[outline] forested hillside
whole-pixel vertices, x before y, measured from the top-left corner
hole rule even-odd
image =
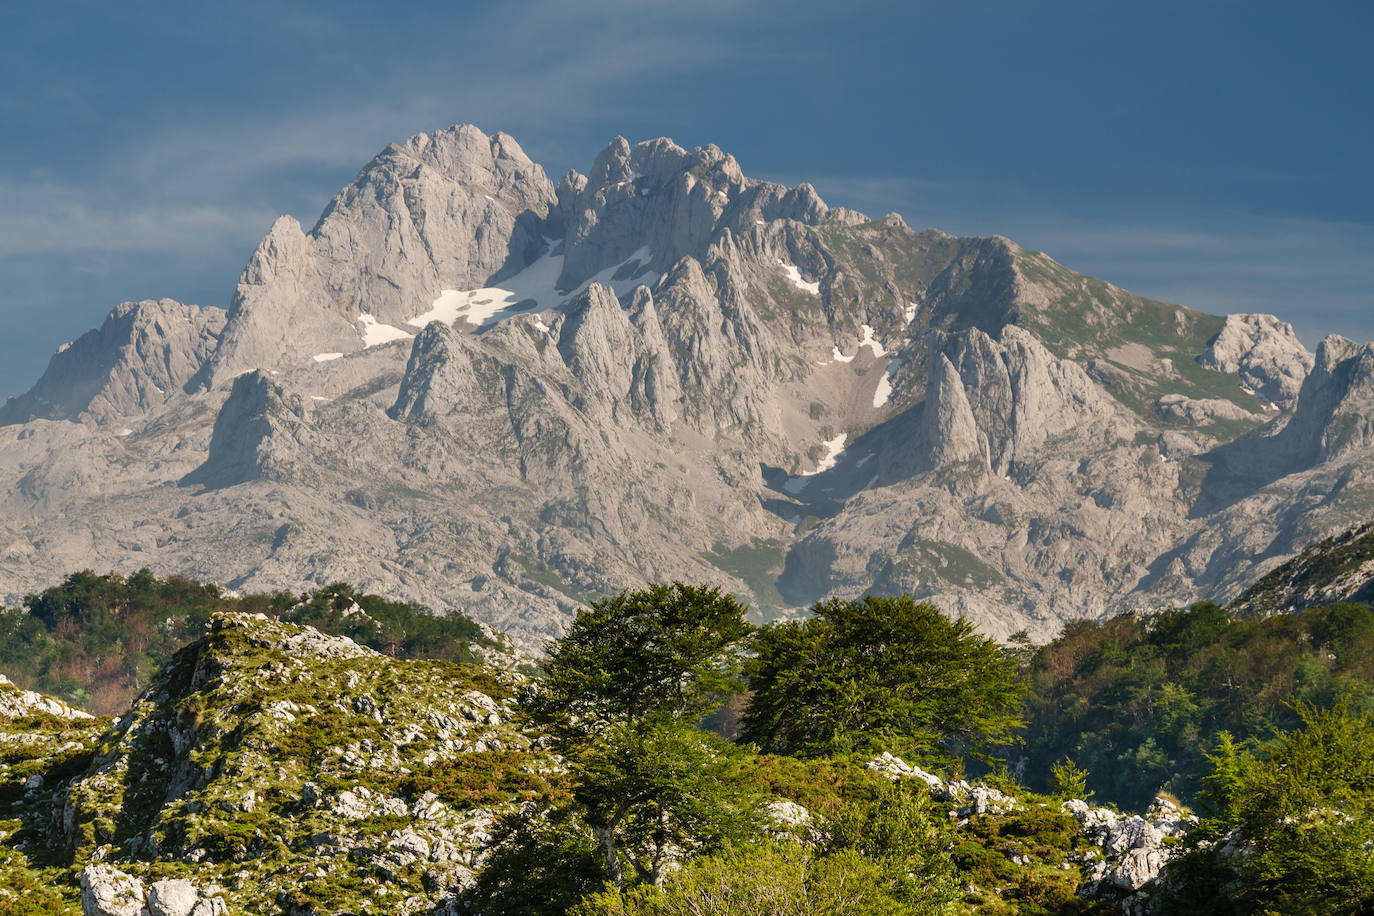
[[[591,602],[537,664],[523,669],[478,624],[334,585],[311,593],[235,596],[208,585],[141,572],[129,577],[78,573],[1,616],[0,665],[17,683],[0,687],[0,913],[112,913],[100,899],[151,900],[178,887],[206,913],[592,916],[1187,913],[1368,912],[1374,905],[1374,610],[1356,602],[1309,608],[1296,615],[1237,616],[1214,604],[1072,625],[1047,646],[1002,645],[910,596],[822,601],[805,618],[755,627],[732,595],[674,582]],[[118,720],[91,719],[34,687],[117,714]]]
[[[218,587],[175,576],[160,580],[145,568],[127,577],[114,573],[97,575],[89,570],[71,574],[60,584],[24,598],[24,609],[0,609],[0,671],[18,683],[103,715],[120,715],[175,651],[200,636],[212,614],[224,612],[263,613],[271,617],[314,626],[330,634],[343,635],[397,658],[432,658],[479,663],[488,653],[510,651],[510,645],[461,613],[439,618],[416,605],[361,593],[340,582],[308,592],[235,595]]]
[[[1348,603],[1309,608],[1298,614],[1261,618],[1233,616],[1211,602],[1147,617],[1121,616],[1104,621],[1072,623],[1056,640],[1031,654],[1024,677],[1028,688],[1024,754],[1028,762],[1025,778],[1030,785],[1047,786],[1053,764],[1068,759],[1088,771],[1087,785],[1100,798],[1132,809],[1147,803],[1156,791],[1164,790],[1191,801],[1208,771],[1207,755],[1225,731],[1244,747],[1301,724],[1296,702],[1327,709],[1345,700],[1355,711],[1374,712],[1374,613],[1368,606]]]

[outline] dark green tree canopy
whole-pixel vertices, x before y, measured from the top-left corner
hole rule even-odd
[[[597,602],[580,612],[564,637],[549,646],[541,680],[526,705],[532,717],[554,737],[557,749],[565,755],[572,788],[572,822],[583,823],[601,849],[605,878],[618,887],[633,879],[660,885],[678,854],[709,851],[757,832],[756,798],[738,788],[737,763],[744,752],[695,726],[704,714],[741,688],[739,644],[753,629],[744,619],[745,608],[718,589],[673,583],[631,592]]]
[[[752,696],[742,721],[741,736],[768,751],[807,757],[873,747],[950,757],[1010,743],[1021,722],[1018,714],[1025,689],[1017,680],[1015,661],[991,639],[979,636],[966,619],[951,620],[933,606],[903,597],[866,597],[853,601],[835,599],[815,605],[813,618],[783,623],[760,630],[753,641],[756,656],[746,667]]]
[[[753,629],[744,619],[746,608],[716,588],[673,583],[631,592],[597,602],[580,612],[564,637],[550,645],[539,690],[529,707],[536,718],[566,737],[594,735],[613,725],[659,717],[698,719],[740,686],[738,645]]]
[[[1202,794],[1214,815],[1189,837],[1185,854],[1172,864],[1161,911],[1212,916],[1235,913],[1362,914],[1374,912],[1374,720],[1342,703],[1327,711],[1302,702],[1294,705],[1303,727],[1278,734],[1255,751],[1240,750],[1224,732],[1214,754],[1209,755],[1213,768]]]

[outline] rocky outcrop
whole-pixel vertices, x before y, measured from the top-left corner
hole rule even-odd
[[[1289,407],[1295,402],[1303,382],[1314,363],[1314,357],[1299,341],[1291,325],[1270,315],[1254,314],[1233,314],[1227,316],[1224,325],[1196,361],[1205,368],[1230,374],[1238,374],[1242,382],[1258,396],[1274,403]]]
[[[206,462],[181,481],[185,485],[198,485],[210,488],[224,488],[265,477],[284,478],[303,460],[311,438],[310,423],[311,403],[285,389],[264,372],[256,371],[238,377],[216,418]]]
[[[1131,895],[1122,905],[1126,912],[1134,912],[1148,899],[1152,885],[1160,876],[1177,844],[1197,823],[1197,818],[1186,814],[1172,801],[1159,796],[1144,815],[1121,815],[1111,809],[1094,807],[1081,799],[1069,799],[1061,807],[1079,821],[1081,832],[1101,849],[1102,855],[1088,866],[1080,893],[1085,896],[1099,894],[1108,889]]]
[[[110,733],[102,753],[65,793],[61,827],[78,863],[87,862],[82,875],[84,913],[105,916],[216,916],[230,912],[305,911],[313,905],[345,910],[359,895],[392,894],[396,912],[428,913],[466,882],[483,852],[495,813],[513,805],[506,795],[453,784],[454,770],[472,766],[491,779],[525,781],[534,786],[553,765],[510,720],[519,675],[471,669],[443,662],[400,663],[342,638],[270,620],[262,615],[223,614],[211,619],[204,638],[181,651]],[[194,864],[193,877],[155,880],[161,861]],[[270,849],[275,863],[270,872],[251,865]]]
[[[32,691],[19,689],[7,676],[0,675],[0,718],[16,719],[34,715],[51,716],[61,719],[76,720],[93,718],[90,714],[75,708],[60,700]]]
[[[201,368],[217,344],[226,319],[224,310],[184,305],[169,299],[122,303],[111,311],[100,328],[92,330],[57,352],[34,387],[0,407],[0,425],[22,423],[32,419],[74,420],[104,424],[154,411],[170,399],[182,395],[182,389]]]
[[[1342,602],[1351,602],[1374,605],[1374,523],[1366,523],[1314,544],[1301,553],[1270,571],[1235,600],[1229,609],[1238,615],[1263,616],[1279,613],[1294,614],[1311,607]]]
[[[1060,810],[1077,820],[1082,849],[1069,854],[1069,862],[1077,862],[1083,879],[1077,891],[1082,898],[1119,901],[1121,912],[1131,914],[1146,912],[1163,870],[1182,838],[1197,824],[1197,819],[1169,800],[1160,796],[1143,815],[1119,813],[1108,808],[1094,807],[1081,798],[1063,801]],[[926,785],[933,800],[957,805],[948,813],[957,826],[965,826],[973,819],[1013,812],[1025,804],[1013,796],[986,785],[957,779],[947,781],[886,752],[866,763],[867,768],[895,780],[916,780]],[[1013,864],[1029,865],[1028,857],[1012,853]],[[1046,807],[1045,801],[1029,803]]]

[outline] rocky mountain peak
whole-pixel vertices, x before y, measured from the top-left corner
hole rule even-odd
[[[1303,381],[1313,367],[1314,357],[1299,341],[1291,325],[1271,315],[1253,314],[1233,314],[1226,317],[1224,326],[1210,342],[1206,351],[1198,357],[1199,364],[1214,371],[1239,374],[1245,384],[1260,396],[1274,403],[1290,408],[1296,400]]]
[[[332,201],[308,234],[289,216],[278,219],[248,263],[235,294],[224,338],[202,376],[203,385],[221,386],[245,370],[296,367],[321,354],[343,354],[388,341],[412,337],[418,328],[411,323],[430,310],[444,289],[467,290],[483,287],[492,277],[518,272],[546,251],[543,222],[555,200],[553,185],[511,137],[501,134],[489,137],[471,125],[462,125],[388,146]]]
[[[181,392],[216,346],[227,317],[222,309],[198,307],[164,299],[122,303],[109,313],[100,328],[88,332],[53,355],[46,370],[31,390],[0,407],[0,425],[22,423],[34,418],[88,420],[101,424],[151,411]]]
[[[794,189],[745,177],[736,160],[713,145],[687,151],[666,137],[633,145],[618,137],[599,153],[588,176],[569,171],[558,187],[558,214],[563,225],[565,261],[558,286],[573,289],[592,276],[631,257],[637,251],[646,250],[654,270],[666,271],[684,256],[704,260],[710,247],[726,232],[748,233],[758,224],[786,218],[818,226],[829,210],[808,184]]]

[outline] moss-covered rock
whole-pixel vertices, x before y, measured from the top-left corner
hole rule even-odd
[[[340,637],[256,615],[228,613],[211,617],[204,636],[175,655],[126,715],[112,723],[73,712],[61,718],[61,706],[9,721],[0,755],[0,802],[5,844],[0,885],[13,888],[54,887],[42,912],[77,912],[81,871],[101,862],[150,887],[160,880],[190,879],[203,899],[222,897],[229,913],[430,913],[471,877],[495,814],[527,801],[557,795],[557,767],[520,725],[514,695],[524,676],[510,671],[442,661],[399,661]],[[25,905],[40,899],[25,889]]]

